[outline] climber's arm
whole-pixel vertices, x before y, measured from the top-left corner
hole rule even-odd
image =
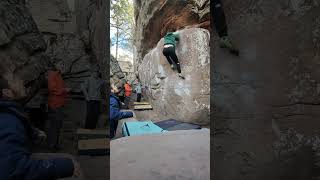
[[[181,40],[180,39],[180,34],[181,33],[177,32],[172,33],[174,34],[176,42],[177,41]]]

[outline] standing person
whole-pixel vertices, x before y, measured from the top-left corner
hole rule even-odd
[[[107,82],[102,79],[101,79],[98,72],[93,72],[89,78],[82,84],[82,91],[84,95],[87,102],[87,111],[85,124],[85,128],[88,129],[95,129],[99,118],[100,113],[100,109],[102,97],[102,89],[106,83]]]
[[[141,86],[140,82],[138,82],[135,88],[136,94],[137,92],[137,102],[140,102],[141,101],[141,97],[142,93]]]
[[[124,84],[125,86],[125,81],[126,80],[122,79],[119,84],[117,88],[119,92],[117,93],[119,94],[117,94],[121,102],[124,103],[125,97],[125,91]]]
[[[124,86],[125,94],[125,108],[128,109],[129,109],[130,98],[132,93],[132,89],[130,85],[130,83],[128,80]]]
[[[40,133],[30,125],[29,120],[25,114],[20,102],[25,98],[25,89],[22,82],[18,80],[12,80],[8,81],[6,77],[0,76],[0,170],[0,180],[45,180],[43,179],[51,180],[61,178],[65,178],[73,176],[80,176],[80,168],[78,163],[71,158],[57,158],[54,154],[49,158],[35,158],[31,151],[32,141],[38,139]]]
[[[228,30],[225,16],[221,1],[219,0],[213,0],[213,5],[211,11],[212,13],[211,13],[215,28],[220,38],[220,47],[229,49],[229,50],[232,54],[239,55],[239,51],[233,44],[230,39],[228,35]]]
[[[170,65],[173,70],[174,68],[173,62],[175,63],[177,68],[178,74],[179,77],[184,79],[184,77],[182,74],[181,70],[180,63],[177,56],[175,52],[176,42],[177,41],[179,41],[179,33],[177,32],[173,32],[176,30],[172,28],[172,29],[168,31],[166,35],[164,37],[164,43],[163,54],[166,58]]]
[[[70,88],[66,88],[60,72],[61,71],[57,70],[54,66],[51,66],[48,72],[48,91],[49,95],[48,100],[48,124],[47,128],[48,140],[48,144],[49,148],[53,150],[54,152],[60,149],[59,140],[60,135],[60,131],[62,127],[64,116],[63,110],[68,92],[70,92]]]
[[[131,112],[124,112],[120,111],[121,107],[119,98],[114,94],[119,92],[117,88],[112,84],[111,85],[110,102],[109,107],[110,105],[110,112],[109,116],[110,124],[110,135],[112,139],[115,135],[118,124],[118,121],[124,118],[128,118],[133,117],[133,113]]]

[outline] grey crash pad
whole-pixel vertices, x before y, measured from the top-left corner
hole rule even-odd
[[[110,176],[111,180],[122,180],[126,179],[135,180],[168,180],[172,179],[179,180],[210,180],[210,130],[206,129],[202,129],[200,130],[185,130],[168,132],[160,134],[124,137],[111,141],[110,148]]]

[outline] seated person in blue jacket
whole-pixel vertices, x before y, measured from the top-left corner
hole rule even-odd
[[[22,81],[11,76],[5,76],[0,75],[0,180],[52,180],[60,178],[75,176],[75,177],[80,175],[80,168],[77,162],[70,158],[42,158],[44,159],[34,158],[37,154],[32,154],[31,150],[32,144],[32,140],[35,140],[39,136],[38,131],[31,127],[28,119],[19,103],[21,103],[25,96],[26,92]],[[4,74],[2,70],[0,74]]]
[[[122,119],[127,118],[133,117],[133,112],[127,112],[129,111],[124,112],[120,111],[121,104],[119,99],[115,94],[119,92],[117,88],[112,82],[111,84],[110,103],[110,112],[109,116],[110,120],[110,135],[112,139],[115,135],[118,124],[118,121]]]

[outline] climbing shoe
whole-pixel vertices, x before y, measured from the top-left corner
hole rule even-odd
[[[229,49],[230,53],[231,53],[238,56],[239,55],[239,51],[232,43],[228,36],[223,36],[225,37],[221,37],[220,40],[220,48],[225,48]]]
[[[171,69],[174,70],[174,66],[175,65],[171,64]]]
[[[178,73],[178,76],[183,79],[185,79],[185,77],[181,74],[183,73]]]

